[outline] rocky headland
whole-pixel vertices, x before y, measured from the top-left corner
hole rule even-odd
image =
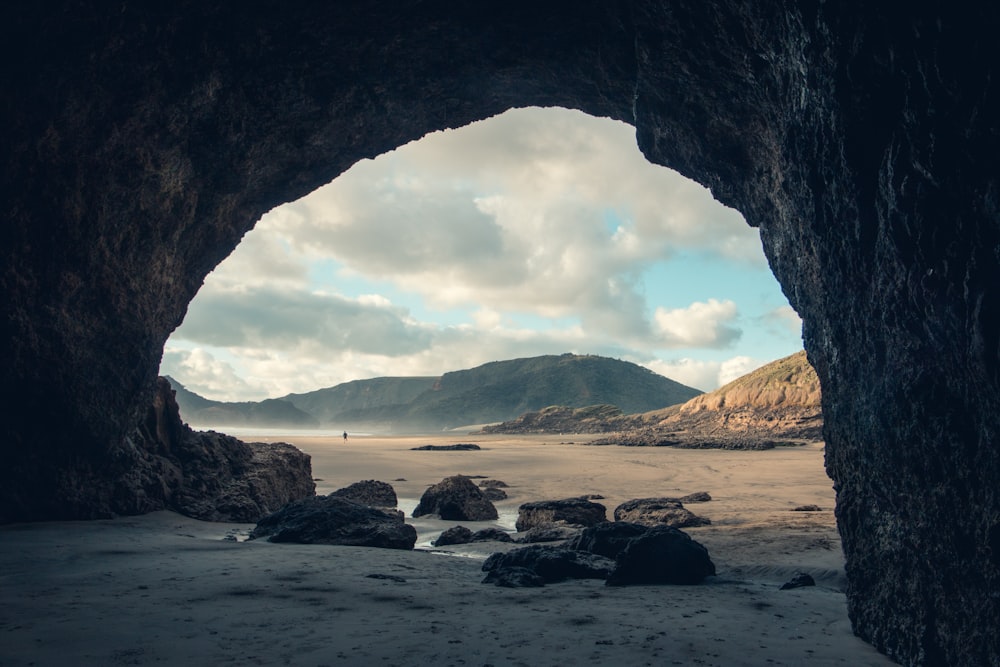
[[[712,392],[700,395],[678,406],[635,415],[625,415],[613,405],[598,405],[585,408],[551,407],[525,414],[514,420],[484,427],[483,433],[529,434],[534,433],[586,434],[607,433],[606,437],[593,440],[590,444],[610,444],[632,446],[668,446],[692,448],[763,449],[822,440],[823,421],[820,403],[821,395],[818,377],[802,351],[766,365]]]

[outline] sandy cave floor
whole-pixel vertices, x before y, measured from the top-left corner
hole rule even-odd
[[[719,574],[699,586],[605,587],[601,581],[572,581],[534,589],[506,589],[482,584],[481,559],[504,546],[488,543],[433,550],[429,542],[450,523],[432,519],[411,520],[420,533],[416,551],[224,541],[227,535],[245,536],[252,525],[199,522],[168,512],[105,521],[20,524],[0,528],[0,665],[292,664],[313,665],[886,665],[892,662],[852,635],[845,607],[843,564],[833,513],[834,494],[822,466],[822,445],[754,452],[583,446],[587,436],[447,436],[426,437],[283,437],[311,454],[319,494],[366,478],[392,482],[404,509],[411,509],[425,488],[451,474],[482,475],[507,482],[510,499],[498,503],[499,522],[464,524],[473,529],[492,524],[512,531],[518,504],[597,492],[609,510],[627,499],[708,491],[714,500],[687,506],[714,524],[686,531],[707,547]],[[409,451],[415,445],[477,443],[482,451]],[[798,572],[811,573],[818,586],[780,592],[779,586]],[[793,512],[794,506],[818,504],[823,512]]]

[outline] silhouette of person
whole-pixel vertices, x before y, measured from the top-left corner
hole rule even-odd
[[[345,442],[347,441],[348,437],[348,435],[346,431],[343,434],[343,438]]]

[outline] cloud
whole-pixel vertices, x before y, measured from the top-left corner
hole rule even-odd
[[[758,368],[773,360],[760,360],[745,356],[736,356],[722,361],[710,361],[685,358],[666,360],[657,359],[644,363],[651,370],[681,383],[707,392],[712,391]]]
[[[635,146],[634,129],[624,124],[565,110],[522,109],[454,131],[436,133],[372,160],[361,161],[331,184],[265,215],[230,257],[209,276],[168,346],[162,369],[214,398],[277,396],[380,375],[434,375],[499,359],[573,352],[646,360],[647,367],[701,389],[717,386],[724,362],[694,361],[698,351],[730,348],[740,341],[743,324],[786,328],[793,322],[785,310],[741,320],[734,300],[702,294],[699,301],[658,303],[645,281],[649,270],[682,255],[718,258],[766,271],[757,231],[747,226],[738,213],[716,203],[706,189],[665,168],[649,164]],[[661,361],[654,353],[665,348],[684,351],[692,359]]]
[[[421,352],[431,344],[432,332],[413,321],[404,309],[393,307],[383,296],[365,295],[355,300],[340,296],[254,286],[234,291],[207,284],[190,306],[184,322],[172,338],[216,347],[307,352],[311,350],[346,349],[361,353],[376,353],[388,356],[399,356]]]
[[[645,268],[687,248],[764,265],[758,233],[744,223],[738,213],[720,206],[706,189],[668,169],[650,164],[636,148],[633,127],[563,109],[521,109],[454,131],[435,133],[373,160],[363,160],[332,183],[264,217],[257,229],[303,256],[334,258],[347,273],[390,282],[425,299],[433,308],[483,307],[555,317],[578,316],[585,328],[609,327],[622,336],[650,336],[649,305],[638,277]]]
[[[229,363],[217,359],[209,352],[200,348],[189,350],[167,348],[164,353],[160,369],[160,375],[169,375],[182,384],[189,390],[216,400],[252,400],[263,399],[268,397],[265,389],[250,384],[240,377]]]
[[[728,323],[736,319],[737,309],[735,302],[710,299],[706,302],[696,302],[685,308],[669,309],[657,308],[654,318],[660,335],[666,345],[673,347],[690,347],[721,348],[730,346],[741,337],[741,330]]]
[[[790,305],[783,305],[764,314],[761,319],[763,324],[776,334],[779,335],[790,333],[801,337],[802,324],[802,320]]]

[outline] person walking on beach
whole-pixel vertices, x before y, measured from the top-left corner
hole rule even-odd
[[[343,438],[345,442],[348,440],[348,435],[346,431],[344,432],[343,433]]]

